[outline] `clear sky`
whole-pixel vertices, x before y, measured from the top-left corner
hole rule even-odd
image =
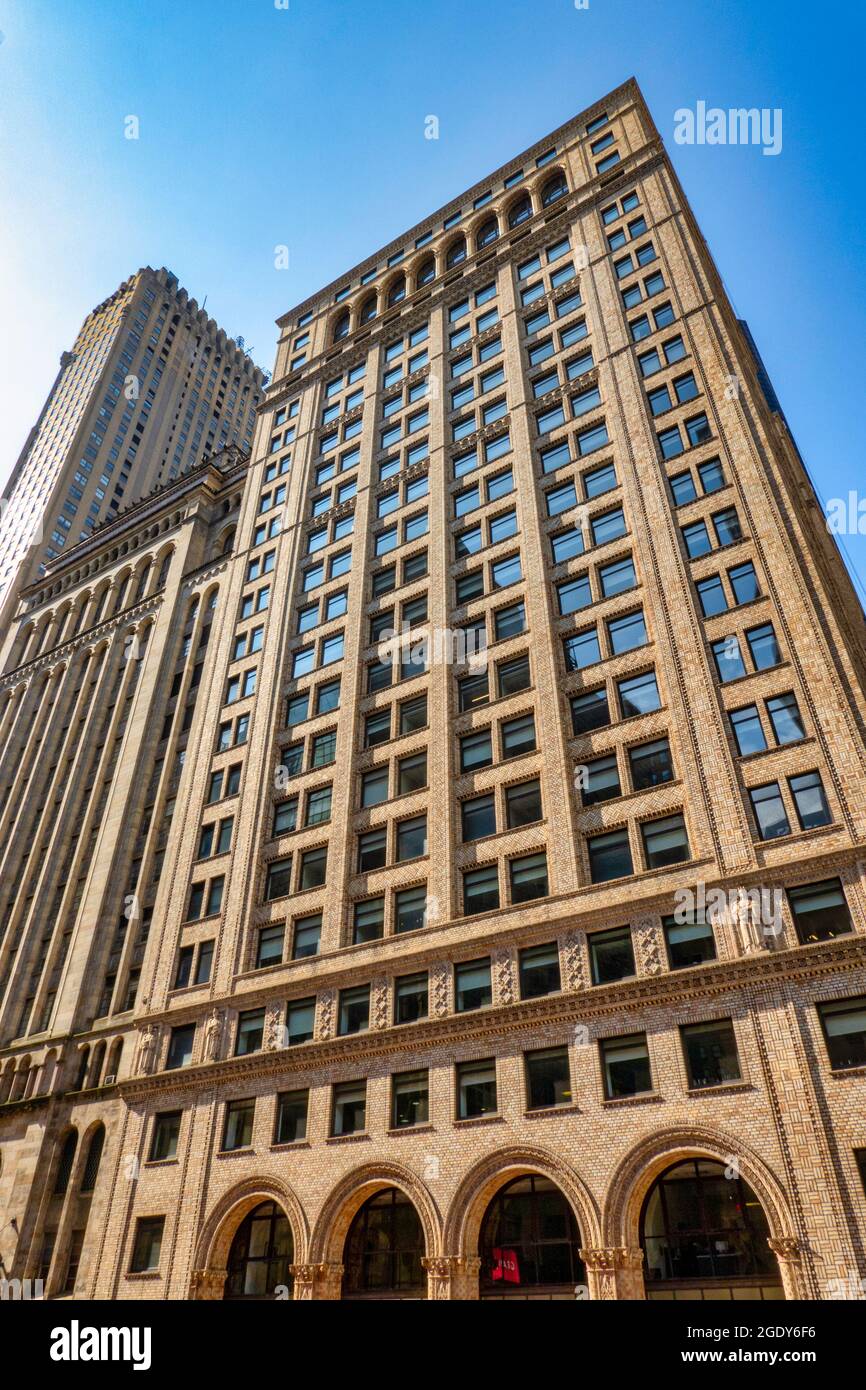
[[[582,9],[571,0],[207,0],[0,0],[0,481],[7,476],[83,316],[140,264],[166,265],[229,333],[242,334],[259,364],[272,368],[278,315],[631,75],[639,80],[739,313],[748,319],[798,443],[824,500],[865,490],[862,420],[866,362],[862,74],[866,5],[798,0],[592,0]],[[680,146],[673,141],[675,111],[703,100],[708,106],[782,108],[783,144],[776,158],[753,146]],[[845,548],[866,582],[866,534],[846,537]],[[289,269],[274,268],[276,245],[289,246]],[[439,119],[439,140],[425,140],[425,117]],[[139,119],[139,140],[125,139],[125,119]]]

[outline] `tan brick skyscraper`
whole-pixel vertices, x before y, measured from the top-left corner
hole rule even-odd
[[[784,422],[763,394],[754,360],[635,83],[626,84],[283,318],[276,367],[250,458],[229,450],[151,496],[63,556],[23,597],[0,677],[0,806],[3,853],[0,1252],[6,1272],[79,1297],[854,1298],[866,1273],[866,972],[864,619]],[[29,660],[28,632],[47,623],[51,636]]]

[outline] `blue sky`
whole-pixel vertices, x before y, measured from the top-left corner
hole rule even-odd
[[[165,264],[231,334],[243,334],[261,366],[273,366],[276,316],[628,77],[637,76],[740,315],[748,319],[811,473],[825,499],[864,488],[862,421],[866,287],[861,96],[864,6],[770,0],[590,0],[587,10],[563,0],[302,0],[205,0],[0,0],[0,406],[0,479],[6,478],[83,315],[141,263]],[[712,106],[782,108],[783,148],[775,158],[755,147],[679,146],[673,142],[674,112],[701,100]],[[866,582],[866,535],[852,535],[844,546]],[[275,245],[289,246],[289,270],[274,269]],[[124,139],[124,119],[139,117],[139,140]],[[439,118],[439,140],[423,138],[427,115]]]

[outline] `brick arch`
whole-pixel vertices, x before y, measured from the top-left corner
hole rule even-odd
[[[615,1172],[608,1188],[604,1209],[604,1245],[637,1248],[639,1244],[641,1211],[648,1192],[661,1173],[677,1162],[691,1158],[703,1158],[727,1163],[732,1155],[736,1155],[741,1175],[759,1198],[766,1216],[772,1239],[786,1241],[797,1237],[796,1225],[784,1190],[764,1161],[738,1138],[711,1127],[682,1127],[658,1132],[643,1141],[626,1156]]]
[[[438,1208],[426,1185],[409,1169],[395,1163],[372,1163],[350,1172],[335,1187],[325,1202],[317,1220],[310,1246],[312,1263],[342,1264],[346,1238],[353,1219],[365,1201],[376,1193],[390,1187],[397,1187],[410,1199],[418,1215],[424,1235],[426,1255],[434,1258],[442,1249],[442,1223]]]
[[[541,1148],[526,1146],[494,1151],[474,1166],[463,1179],[451,1203],[445,1225],[445,1247],[448,1253],[463,1258],[471,1258],[477,1255],[481,1225],[490,1202],[497,1191],[515,1178],[530,1174],[546,1177],[557,1186],[572,1207],[582,1245],[586,1247],[599,1245],[600,1215],[597,1203],[575,1170],[559,1157]]]
[[[283,1209],[292,1230],[295,1263],[305,1262],[309,1239],[309,1227],[303,1207],[294,1192],[284,1183],[277,1179],[263,1178],[247,1180],[233,1187],[221,1197],[205,1221],[196,1244],[195,1270],[224,1282],[231,1243],[242,1221],[254,1208],[267,1201],[274,1201]],[[222,1297],[221,1289],[213,1296]]]

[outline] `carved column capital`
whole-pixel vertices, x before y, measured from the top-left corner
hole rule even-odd
[[[478,1277],[481,1265],[481,1258],[442,1255],[422,1258],[421,1262],[428,1275],[428,1299],[432,1301],[457,1300],[465,1301],[478,1298]]]
[[[580,1255],[586,1266],[591,1299],[612,1300],[618,1299],[641,1300],[646,1297],[642,1273],[644,1254],[641,1248],[614,1247],[581,1249]]]
[[[768,1244],[772,1252],[781,1260],[801,1262],[803,1253],[801,1243],[797,1237],[786,1237],[772,1238],[768,1238]]]
[[[318,1263],[320,1264],[294,1264],[289,1267],[294,1280],[294,1299],[299,1300],[335,1301],[340,1299],[344,1268],[343,1264]]]
[[[227,1275],[227,1268],[207,1268],[193,1271],[190,1283],[190,1298],[194,1301],[218,1301],[223,1299],[225,1282]]]

